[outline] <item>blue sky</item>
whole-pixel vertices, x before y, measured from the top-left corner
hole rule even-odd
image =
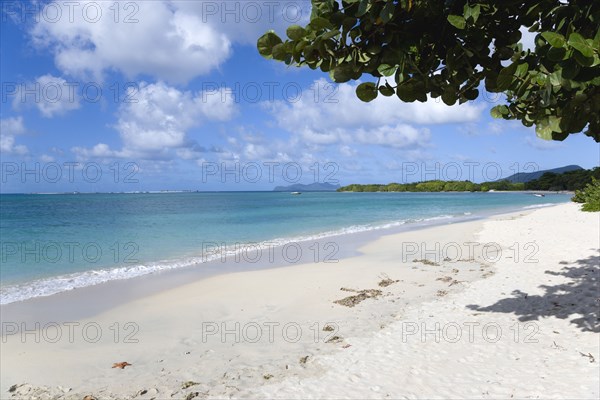
[[[367,105],[354,98],[355,83],[334,85],[324,73],[265,60],[255,50],[256,39],[269,28],[283,34],[289,24],[307,22],[311,4],[306,1],[154,1],[76,1],[32,2],[2,1],[0,64],[2,87],[0,152],[2,164],[2,192],[122,191],[151,190],[269,190],[276,185],[327,181],[339,184],[444,179],[494,180],[521,170],[525,172],[573,164],[588,168],[599,165],[600,146],[584,135],[573,135],[563,142],[546,142],[536,138],[534,131],[514,122],[493,120],[488,114],[496,99],[481,99],[461,106],[447,107],[439,101],[405,104],[394,98],[381,98]],[[374,80],[364,75],[362,81]]]

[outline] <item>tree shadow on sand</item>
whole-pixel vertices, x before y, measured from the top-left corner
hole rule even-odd
[[[578,260],[572,263],[561,260],[560,264],[571,265],[563,268],[560,272],[546,271],[546,274],[569,278],[569,282],[564,283],[553,286],[547,285],[540,285],[545,291],[544,295],[529,296],[520,290],[516,290],[511,293],[514,297],[502,299],[492,305],[484,307],[469,304],[468,308],[479,311],[488,312],[513,313],[519,316],[519,321],[529,321],[551,316],[562,319],[574,318],[570,321],[583,331],[600,332],[600,257],[592,256],[585,259]]]

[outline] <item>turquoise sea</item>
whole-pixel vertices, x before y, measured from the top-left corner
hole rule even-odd
[[[124,279],[168,269],[187,267],[202,268],[202,262],[209,260],[208,248],[214,256],[216,244],[223,251],[235,251],[236,244],[265,243],[284,244],[290,242],[317,239],[335,235],[415,224],[449,222],[486,216],[493,213],[546,206],[569,201],[569,195],[551,194],[539,198],[527,193],[305,193],[297,196],[276,192],[221,192],[211,193],[109,194],[62,194],[58,195],[0,194],[0,303],[4,304],[117,279]]]

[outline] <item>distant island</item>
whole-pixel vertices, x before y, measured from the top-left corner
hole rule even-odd
[[[516,174],[508,178],[515,179],[524,179],[524,181],[512,182],[508,179],[479,183],[474,183],[470,181],[455,181],[433,180],[413,183],[365,184],[352,184],[339,188],[337,192],[466,192],[511,191],[531,190],[550,191],[570,191],[581,190],[592,181],[592,177],[600,180],[600,167],[589,170],[576,166],[569,166],[561,168],[528,174]],[[568,170],[560,174],[552,171],[564,170]]]
[[[286,192],[290,191],[303,192],[312,192],[321,191],[319,192],[328,191],[335,191],[339,189],[341,185],[335,185],[328,183],[321,183],[315,182],[317,183],[305,184],[294,184],[287,186],[278,186],[273,189],[273,191],[278,192]]]

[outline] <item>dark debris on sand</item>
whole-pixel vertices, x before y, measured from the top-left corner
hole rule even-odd
[[[387,287],[395,283],[399,282],[399,280],[393,280],[388,277],[384,277],[378,284],[379,287]]]
[[[427,259],[414,259],[413,262],[417,262],[421,263],[425,265],[432,266],[441,266],[438,263]]]
[[[355,292],[358,294],[350,296],[339,300],[334,301],[334,303],[344,306],[349,307],[353,307],[365,300],[371,298],[375,298],[382,295],[382,291],[375,289],[369,289],[357,291],[355,290],[345,288],[341,288],[341,290]]]

